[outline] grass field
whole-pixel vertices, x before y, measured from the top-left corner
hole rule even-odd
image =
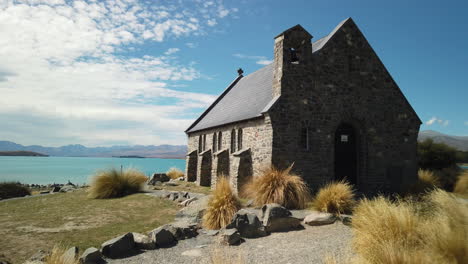
[[[61,193],[23,199],[0,202],[0,247],[3,255],[14,263],[21,263],[40,249],[51,250],[56,243],[65,246],[77,246],[82,251],[91,246],[99,247],[102,242],[127,232],[146,232],[172,221],[178,209],[176,204],[168,200],[145,195],[141,193],[115,199],[89,199],[84,189],[70,193]]]

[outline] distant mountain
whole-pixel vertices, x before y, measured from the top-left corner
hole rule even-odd
[[[48,156],[40,153],[28,151],[0,151],[0,156],[37,156],[41,157]]]
[[[424,131],[420,131],[418,138],[418,141],[422,141],[428,138],[430,138],[434,140],[434,142],[443,143],[462,151],[468,151],[468,136],[456,136],[444,134],[436,131],[430,130],[426,130]]]
[[[187,151],[187,146],[183,145],[161,145],[157,146],[151,145],[145,146],[141,145],[129,146],[95,147],[88,148],[82,145],[69,145],[58,147],[46,147],[38,145],[24,146],[23,145],[8,141],[0,141],[0,151],[29,151],[42,153],[51,156],[71,156],[102,157],[125,156],[135,156],[161,158],[185,158]]]

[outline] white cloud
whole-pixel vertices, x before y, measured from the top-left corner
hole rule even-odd
[[[185,44],[187,45],[186,46],[190,48],[194,48],[198,46],[197,45],[196,43],[189,42]]]
[[[267,65],[273,62],[274,61],[266,58],[268,57],[262,56],[254,56],[237,53],[235,54],[233,54],[233,56],[238,58],[243,59],[255,60],[255,63],[261,65]]]
[[[443,126],[448,126],[450,121],[448,120],[443,120],[436,117],[432,117],[432,118],[427,121],[426,120],[426,125],[430,126],[436,123]]]
[[[171,89],[181,82],[200,78],[201,74],[191,62],[185,65],[166,56],[175,56],[179,48],[170,48],[163,54],[151,56],[133,56],[127,51],[144,42],[161,42],[171,38],[204,34],[204,26],[207,22],[197,8],[172,5],[168,7],[154,6],[133,0],[79,1],[44,0],[15,1],[0,2],[0,121],[5,129],[0,129],[0,138],[26,144],[58,145],[72,143],[91,145],[120,144],[181,144],[186,140],[183,131],[194,118],[192,112],[208,105],[216,98],[212,95],[196,93],[181,89]],[[217,16],[219,12],[218,4],[214,3],[205,10],[211,16]]]
[[[215,26],[217,23],[218,22],[214,19],[209,19],[207,22],[208,25],[211,26]]]

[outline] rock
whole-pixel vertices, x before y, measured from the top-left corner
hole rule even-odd
[[[70,247],[62,256],[64,263],[72,263],[78,258],[78,254],[79,250],[77,247]]]
[[[267,204],[262,207],[262,214],[263,224],[265,227],[266,231],[271,232],[282,232],[296,229],[301,228],[301,220],[292,216],[292,213],[284,207],[278,204]]]
[[[178,186],[179,184],[175,182],[167,182],[162,185],[169,186]]]
[[[149,236],[151,240],[156,246],[161,247],[169,247],[175,244],[176,241],[175,238],[166,225],[158,228],[154,230],[149,233]]]
[[[132,233],[134,238],[135,246],[138,249],[142,249],[151,250],[156,248],[156,246],[149,236],[139,233]]]
[[[241,241],[241,237],[237,229],[233,228],[229,229],[225,229],[220,232],[221,241],[223,244],[230,245],[236,245],[240,243]]]
[[[180,205],[184,207],[188,206],[189,204],[198,199],[197,197],[193,197],[188,199],[187,199],[181,202]]]
[[[176,222],[171,224],[165,225],[163,227],[170,232],[176,240],[181,240],[194,237],[198,235],[198,233],[196,229],[196,224],[191,224],[184,222]]]
[[[67,185],[71,186],[76,187],[76,185],[70,182],[70,180],[67,181],[69,182],[65,185]]]
[[[168,195],[168,199],[174,201],[177,199],[178,199],[179,195],[179,193],[177,192],[172,192]]]
[[[203,233],[209,236],[215,236],[219,234],[219,230],[203,230]]]
[[[148,181],[148,185],[156,185],[156,182],[167,182],[171,179],[164,173],[154,173],[150,180]]]
[[[49,251],[39,250],[28,259],[28,262],[44,262],[49,255],[50,255],[50,253]]]
[[[60,188],[59,192],[71,192],[76,190],[76,187],[75,187],[71,185],[64,185],[64,186]]]
[[[135,245],[133,235],[132,233],[128,233],[126,234],[107,241],[102,244],[101,247],[101,251],[104,256],[111,258],[119,258],[124,257],[129,255],[134,252],[133,251]]]
[[[254,205],[254,201],[255,200],[251,199],[247,201],[245,205],[247,207],[252,207]]]
[[[336,217],[332,214],[328,213],[317,212],[313,212],[305,217],[304,222],[304,224],[310,225],[312,226],[325,225],[334,223],[336,221]]]
[[[228,228],[234,228],[238,230],[240,236],[248,238],[254,238],[261,237],[267,235],[267,234],[263,225],[258,218],[256,214],[244,209],[240,209],[233,217],[233,221],[225,227]]]
[[[201,197],[197,200],[192,202],[189,206],[183,208],[176,213],[176,221],[181,222],[191,223],[195,223],[200,224],[202,220],[203,214],[208,202],[209,196],[205,196]]]
[[[40,191],[40,194],[48,194],[51,192],[49,191]]]
[[[101,252],[96,248],[92,247],[85,250],[79,259],[80,263],[83,264],[95,264],[104,263]]]
[[[56,186],[54,186],[50,192],[52,193],[57,192],[59,192],[61,188],[62,187]]]
[[[184,181],[184,177],[180,177],[176,179],[179,181]]]

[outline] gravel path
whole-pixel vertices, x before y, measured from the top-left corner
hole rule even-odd
[[[308,226],[303,230],[293,231],[281,233],[273,233],[265,237],[254,239],[248,239],[239,246],[223,246],[216,243],[217,238],[203,234],[191,239],[179,241],[177,245],[171,248],[153,250],[144,252],[138,255],[129,258],[117,260],[108,260],[109,264],[178,263],[211,263],[210,259],[214,252],[224,255],[229,255],[236,260],[240,255],[246,263],[292,263],[296,264],[305,263],[322,263],[325,256],[332,255],[340,259],[345,258],[351,255],[350,242],[352,236],[350,227],[343,225],[340,221],[331,225],[319,226]]]

